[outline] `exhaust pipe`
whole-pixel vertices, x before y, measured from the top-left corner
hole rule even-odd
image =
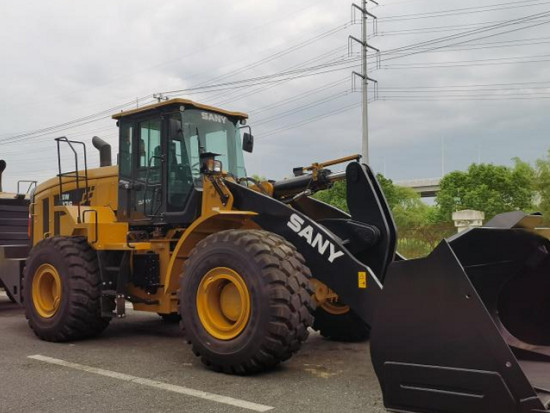
[[[92,143],[95,148],[99,150],[100,156],[100,167],[108,166],[112,166],[111,149],[111,145],[106,142],[102,139],[96,136],[92,137]]]
[[[5,169],[7,165],[5,160],[0,160],[0,192],[2,192],[2,174]]]

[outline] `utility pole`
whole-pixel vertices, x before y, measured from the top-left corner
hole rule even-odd
[[[445,151],[444,138],[445,137],[441,136],[441,177],[444,177],[445,175]]]
[[[369,78],[367,74],[368,70],[367,61],[367,52],[369,48],[379,52],[377,48],[370,46],[367,41],[367,19],[369,16],[374,19],[377,17],[367,11],[367,7],[368,1],[378,5],[377,1],[371,0],[362,0],[362,7],[354,3],[352,5],[352,20],[354,20],[354,9],[361,11],[362,33],[362,39],[360,40],[353,36],[349,36],[348,45],[349,48],[349,40],[352,40],[362,45],[362,73],[353,72],[353,74],[362,78],[362,158],[365,163],[369,164],[368,126],[368,81],[377,82],[374,80]]]

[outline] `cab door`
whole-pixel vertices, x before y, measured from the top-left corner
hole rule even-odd
[[[163,120],[160,116],[138,119],[123,119],[120,126],[119,163],[119,199],[118,216],[120,220],[138,223],[149,223],[162,215],[164,208],[164,168],[165,158],[163,124]]]

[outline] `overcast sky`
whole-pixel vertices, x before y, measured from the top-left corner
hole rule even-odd
[[[360,25],[351,21],[351,3],[342,0],[294,1],[287,0],[193,1],[96,0],[92,2],[61,0],[1,1],[0,72],[0,156],[8,161],[4,189],[14,190],[17,179],[46,179],[57,172],[54,138],[62,135],[87,141],[96,134],[116,146],[117,132],[111,113],[151,102],[151,94],[245,80],[300,69],[301,78],[275,77],[208,92],[201,90],[167,93],[172,97],[183,97],[233,110],[248,112],[256,142],[255,153],[246,157],[249,173],[278,178],[290,175],[292,168],[361,151],[361,115],[359,81],[354,92],[351,71],[360,71],[359,46],[348,47],[348,35],[360,36]],[[375,56],[369,56],[370,76],[378,81],[378,92],[369,106],[371,165],[393,180],[435,177],[478,161],[510,165],[515,155],[528,162],[546,156],[549,146],[550,52],[550,0],[497,0],[379,0],[380,6],[369,3],[369,10],[379,18],[376,28],[369,24],[369,43],[381,50],[379,65]],[[74,127],[32,132],[99,113]],[[92,147],[89,151],[90,166],[98,165],[98,154]],[[420,44],[449,36],[446,40]],[[511,19],[527,18],[510,24]]]

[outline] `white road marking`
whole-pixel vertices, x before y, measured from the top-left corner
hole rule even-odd
[[[241,408],[259,412],[264,412],[274,409],[274,407],[255,403],[193,389],[186,387],[164,383],[159,381],[147,379],[103,369],[66,361],[41,355],[30,355],[28,358],[52,364],[70,368],[125,381],[172,392],[216,402],[234,406]]]

